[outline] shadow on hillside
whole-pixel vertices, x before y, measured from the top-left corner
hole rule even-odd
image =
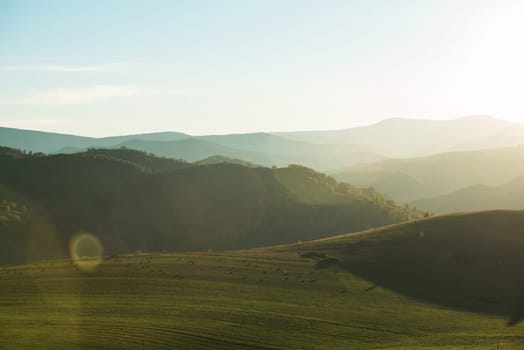
[[[498,212],[493,212],[436,218],[380,231],[374,234],[339,242],[336,246],[331,243],[332,254],[341,260],[338,265],[343,269],[369,281],[373,284],[422,300],[447,307],[508,317],[508,327],[517,324],[524,318],[524,212]],[[317,246],[318,251],[322,251],[321,246]]]
[[[432,267],[390,263],[359,264],[343,262],[338,266],[362,278],[367,280],[371,283],[417,299],[451,308],[484,313],[508,316],[508,327],[517,324],[524,318],[524,281],[514,281],[502,282],[500,278],[492,276],[483,281],[479,277],[465,270],[459,272],[443,271],[437,266]]]

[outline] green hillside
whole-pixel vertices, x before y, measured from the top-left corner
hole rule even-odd
[[[0,348],[19,349],[310,349],[518,349],[524,349],[524,322],[519,322],[522,311],[511,297],[520,295],[524,212],[487,212],[468,215],[447,216],[298,244],[224,253],[148,254],[117,255],[105,258],[95,270],[85,271],[69,260],[50,261],[0,268]]]
[[[445,153],[426,157],[388,160],[379,162],[357,165],[334,172],[333,175],[337,180],[349,182],[357,186],[367,187],[371,186],[399,201],[413,201],[418,199],[438,196],[447,194],[465,187],[479,184],[488,185],[501,185],[516,177],[524,174],[524,145],[519,147],[501,148],[474,151]]]
[[[150,172],[158,172],[179,170],[191,166],[191,164],[185,161],[169,158],[160,157],[150,153],[126,148],[114,149],[95,148],[87,150],[85,154],[89,156],[103,156],[118,160],[128,161],[135,164],[139,165],[143,171]]]
[[[430,198],[417,200],[414,203],[417,207],[437,213],[445,213],[461,211],[471,211],[501,209],[524,209],[524,176],[520,176],[505,184],[498,186],[477,185],[464,188],[446,195]]]
[[[150,251],[224,250],[298,241],[323,237],[334,234],[408,220],[422,215],[410,207],[400,206],[386,197],[371,190],[361,190],[301,166],[282,168],[253,168],[230,164],[195,166],[182,162],[161,158],[130,150],[96,150],[70,155],[25,155],[18,152],[16,157],[8,155],[0,157],[0,183],[9,196],[4,198],[19,202],[28,208],[29,216],[22,234],[4,235],[0,259],[4,262],[55,258],[67,256],[67,246],[71,236],[78,231],[87,231],[99,237],[108,253],[132,252],[137,250]],[[24,251],[20,250],[21,245],[28,248]]]
[[[524,262],[524,211],[487,211],[482,212],[433,217],[408,223],[388,226],[359,233],[338,236],[327,239],[281,247],[277,251],[295,251],[301,254],[323,254],[337,261],[338,266],[378,286],[449,308],[506,316],[508,325],[518,324],[524,316],[524,280],[521,275]]]

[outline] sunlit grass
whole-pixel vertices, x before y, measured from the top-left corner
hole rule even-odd
[[[338,268],[315,270],[312,262],[293,255],[284,255],[279,257],[259,256],[198,254],[150,255],[141,254],[107,259],[94,272],[84,273],[71,261],[56,261],[9,267],[0,270],[0,348],[79,349],[148,349],[152,348],[181,349],[231,349],[235,348],[262,349],[360,349],[377,348],[418,349],[422,347],[469,349],[519,348],[524,342],[524,326],[506,327],[506,318],[447,309],[415,300],[379,287],[369,290],[370,283]]]

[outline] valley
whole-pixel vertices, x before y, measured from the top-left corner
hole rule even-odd
[[[457,250],[484,246],[493,240],[519,247],[524,243],[521,224],[524,219],[523,212],[494,212],[463,216],[439,217],[311,242],[221,253],[208,252],[156,254],[137,253],[108,256],[94,271],[84,271],[69,260],[40,261],[24,265],[7,266],[0,270],[0,303],[3,311],[0,317],[0,345],[11,348],[70,349],[140,349],[144,348],[215,349],[348,349],[386,348],[391,349],[518,349],[523,348],[523,323],[511,317],[497,305],[484,301],[462,289],[449,286],[443,301],[428,296],[433,284],[450,283],[433,274],[423,278],[413,270],[406,270],[408,265],[420,270],[420,257],[409,252],[411,236],[424,243],[421,249],[431,249],[445,246]],[[482,262],[474,259],[465,268],[485,277],[485,283],[503,287],[512,286],[516,265],[506,265],[510,272],[507,276],[497,277],[484,270]],[[507,262],[516,264],[521,257],[493,246],[487,255],[505,252]],[[394,279],[407,273],[412,277],[404,290],[395,286]],[[391,239],[408,255],[388,253]],[[327,257],[336,257],[338,262],[329,266],[318,264]],[[454,289],[463,306],[449,304]],[[393,267],[386,275],[377,274],[386,263]],[[497,238],[496,229],[509,230],[510,234]],[[496,223],[483,230],[482,220]],[[452,276],[450,280],[467,278],[468,272],[462,275]],[[467,229],[463,232],[455,232],[462,225]],[[449,268],[446,262],[435,269]],[[420,230],[425,230],[424,238],[419,238]],[[469,224],[479,218],[480,225]],[[401,258],[403,265],[391,260]]]

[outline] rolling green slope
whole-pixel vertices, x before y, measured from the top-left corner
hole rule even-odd
[[[66,256],[70,237],[79,231],[91,232],[99,237],[108,252],[207,250],[220,250],[250,247],[318,238],[338,233],[407,220],[422,215],[411,208],[398,205],[387,197],[370,190],[361,190],[346,184],[340,184],[331,178],[307,168],[296,166],[284,168],[252,168],[231,164],[220,164],[197,166],[123,149],[119,150],[96,150],[70,155],[24,155],[0,157],[0,183],[9,195],[6,199],[18,201],[29,209],[29,216],[23,236],[12,234],[2,236],[2,262],[46,259]],[[30,247],[24,252],[19,246]],[[47,249],[38,249],[43,244]]]
[[[136,150],[124,148],[116,149],[109,149],[97,148],[95,149],[90,149],[85,153],[80,152],[80,154],[84,154],[90,156],[102,156],[118,160],[127,161],[139,165],[143,171],[150,172],[154,172],[173,171],[189,167],[192,165],[185,161],[171,158],[167,158],[156,156],[156,155]]]
[[[474,213],[439,216],[403,224],[393,225],[353,234],[344,235],[302,244],[282,247],[280,251],[293,251],[312,254],[323,254],[337,260],[340,267],[369,281],[376,285],[422,300],[448,307],[490,314],[498,314],[506,317],[510,326],[519,322],[524,316],[524,279],[521,274],[524,260],[524,211],[488,211]]]
[[[471,211],[501,209],[524,209],[524,176],[520,176],[505,184],[498,186],[477,185],[458,190],[446,195],[430,198],[417,200],[413,202],[417,207],[437,213],[446,213],[460,211]]]
[[[349,182],[357,186],[371,186],[399,201],[413,201],[419,199],[440,196],[465,187],[479,184],[488,185],[501,185],[516,177],[524,174],[524,146],[501,148],[474,151],[445,153],[427,157],[389,160],[380,162],[358,165],[334,172],[333,175],[337,180]]]
[[[69,260],[50,261],[0,268],[0,347],[18,349],[331,349],[524,349],[524,323],[519,321],[519,309],[511,306],[512,285],[518,286],[522,255],[524,214],[520,212],[488,212],[475,214],[440,217],[312,242],[225,253],[145,254],[117,255],[105,258],[95,270],[86,273]]]

